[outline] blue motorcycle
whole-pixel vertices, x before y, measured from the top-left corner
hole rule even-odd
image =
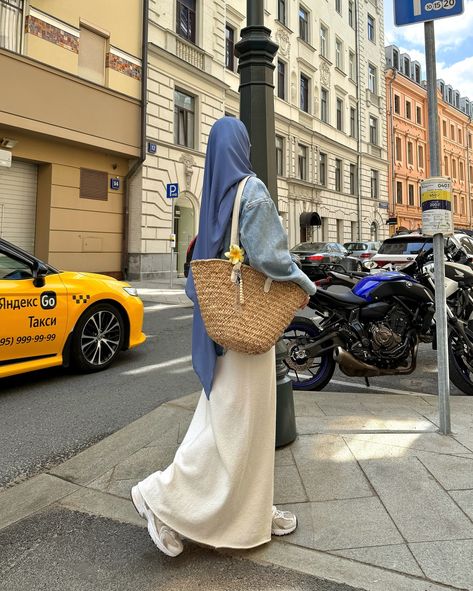
[[[315,312],[315,319],[311,319],[300,316],[295,317],[285,332],[283,337],[287,347],[286,364],[295,390],[322,390],[332,378],[337,362],[343,374],[368,378],[375,376],[409,374],[415,370],[419,342],[433,342],[435,334],[434,315],[434,292],[427,280],[420,271],[418,279],[405,272],[385,272],[360,278],[356,277],[351,280],[355,283],[352,289],[342,293],[319,288],[316,294],[311,297],[309,305]]]

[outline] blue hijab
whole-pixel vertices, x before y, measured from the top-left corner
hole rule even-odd
[[[231,220],[234,202],[239,182],[246,176],[253,175],[250,162],[250,142],[246,128],[241,121],[233,117],[225,117],[215,122],[210,132],[206,155],[198,235],[192,259],[205,259],[218,258],[228,245],[224,244],[224,238]],[[194,310],[192,340],[192,356],[193,366],[202,384],[207,397],[209,398],[212,386],[217,355],[216,345],[207,334],[201,315],[195,290],[194,281],[190,270],[186,285],[186,294],[194,303]]]

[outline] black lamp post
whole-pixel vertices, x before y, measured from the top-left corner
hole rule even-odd
[[[274,202],[278,207],[275,132],[274,103],[274,67],[273,60],[279,46],[270,39],[271,31],[264,24],[264,0],[247,0],[247,27],[241,31],[242,39],[235,45],[235,54],[239,59],[238,71],[240,75],[240,118],[246,126],[249,133],[251,145],[251,160],[254,171],[266,185]],[[288,371],[283,361],[287,350],[281,340],[276,347],[277,400],[276,433],[276,448],[288,444],[296,438],[296,428],[292,384],[287,375]]]

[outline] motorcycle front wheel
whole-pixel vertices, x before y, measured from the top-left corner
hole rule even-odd
[[[284,362],[288,368],[288,375],[292,382],[293,390],[309,390],[318,391],[323,389],[330,381],[335,369],[335,364],[332,351],[328,351],[317,357],[309,357],[305,348],[307,344],[315,341],[321,331],[316,326],[310,319],[303,317],[295,317],[291,323],[286,329],[282,337],[287,347],[288,354],[284,360]]]
[[[450,332],[448,345],[449,351],[449,372],[451,382],[466,395],[473,396],[473,352],[460,334],[453,330]]]

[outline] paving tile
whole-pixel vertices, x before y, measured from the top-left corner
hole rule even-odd
[[[361,562],[421,577],[424,575],[406,544],[395,545],[361,548],[339,551],[331,551],[331,553],[340,556]]]
[[[287,466],[294,465],[294,459],[291,450],[290,446],[289,446],[276,450],[275,455],[275,466]]]
[[[191,422],[193,415],[189,415],[188,417],[179,421],[178,441],[179,445],[183,440]]]
[[[473,463],[472,459],[435,454],[423,455],[420,460],[446,490],[473,489]]]
[[[325,416],[323,412],[317,403],[313,400],[305,399],[295,396],[294,401],[295,413],[296,417],[303,416],[310,417],[314,416],[318,416],[322,417]]]
[[[451,491],[449,494],[457,503],[461,508],[470,518],[473,522],[473,490],[467,490],[463,491]]]
[[[161,447],[146,447],[139,450],[118,464],[115,468],[113,476],[114,480],[134,479],[138,481],[145,478],[150,474],[158,470],[163,470],[173,461],[176,450],[176,446],[165,446]]]
[[[464,453],[468,451],[464,446],[451,437],[445,436],[438,433],[417,433],[368,433],[350,434],[344,435],[344,439],[350,443],[355,440],[414,450],[433,452],[445,454],[449,454]]]
[[[410,543],[410,548],[426,575],[430,579],[464,589],[473,589],[473,539],[468,540],[418,543]]]
[[[337,416],[369,416],[373,414],[364,405],[359,402],[355,403],[341,399],[341,400],[322,401],[318,402],[318,405],[326,416],[332,417]]]
[[[417,458],[410,457],[401,459],[360,461],[361,465],[371,484],[399,529],[408,542],[434,541],[449,539],[461,539],[473,537],[473,523],[466,517],[449,496],[430,475]]]
[[[173,445],[178,446],[179,432],[179,424],[177,421],[173,424],[172,424],[168,430],[162,432],[158,438],[153,440],[148,443],[146,447],[160,447],[169,445]]]
[[[308,500],[296,466],[276,466],[275,469],[274,494],[274,503],[276,504],[293,503],[304,502]]]
[[[177,406],[193,411],[197,405],[199,399],[201,395],[201,391],[196,392],[184,397],[166,403],[166,406]]]
[[[292,446],[292,451],[309,499],[311,501],[320,501],[373,496],[373,492],[368,482],[349,449],[341,437],[316,435],[300,437]]]
[[[431,422],[421,418],[419,420],[379,418],[375,415],[357,415],[353,414],[352,416],[341,416],[321,418],[322,417],[297,417],[297,429],[299,434],[324,433],[338,433],[379,432],[383,433],[392,431],[393,432],[433,432],[437,429]]]
[[[401,544],[403,541],[394,524],[378,499],[373,497],[369,498],[331,501],[284,506],[284,508],[295,512],[299,520],[299,527],[287,540],[288,542],[320,550],[340,550],[361,547],[378,546],[394,544]]]

